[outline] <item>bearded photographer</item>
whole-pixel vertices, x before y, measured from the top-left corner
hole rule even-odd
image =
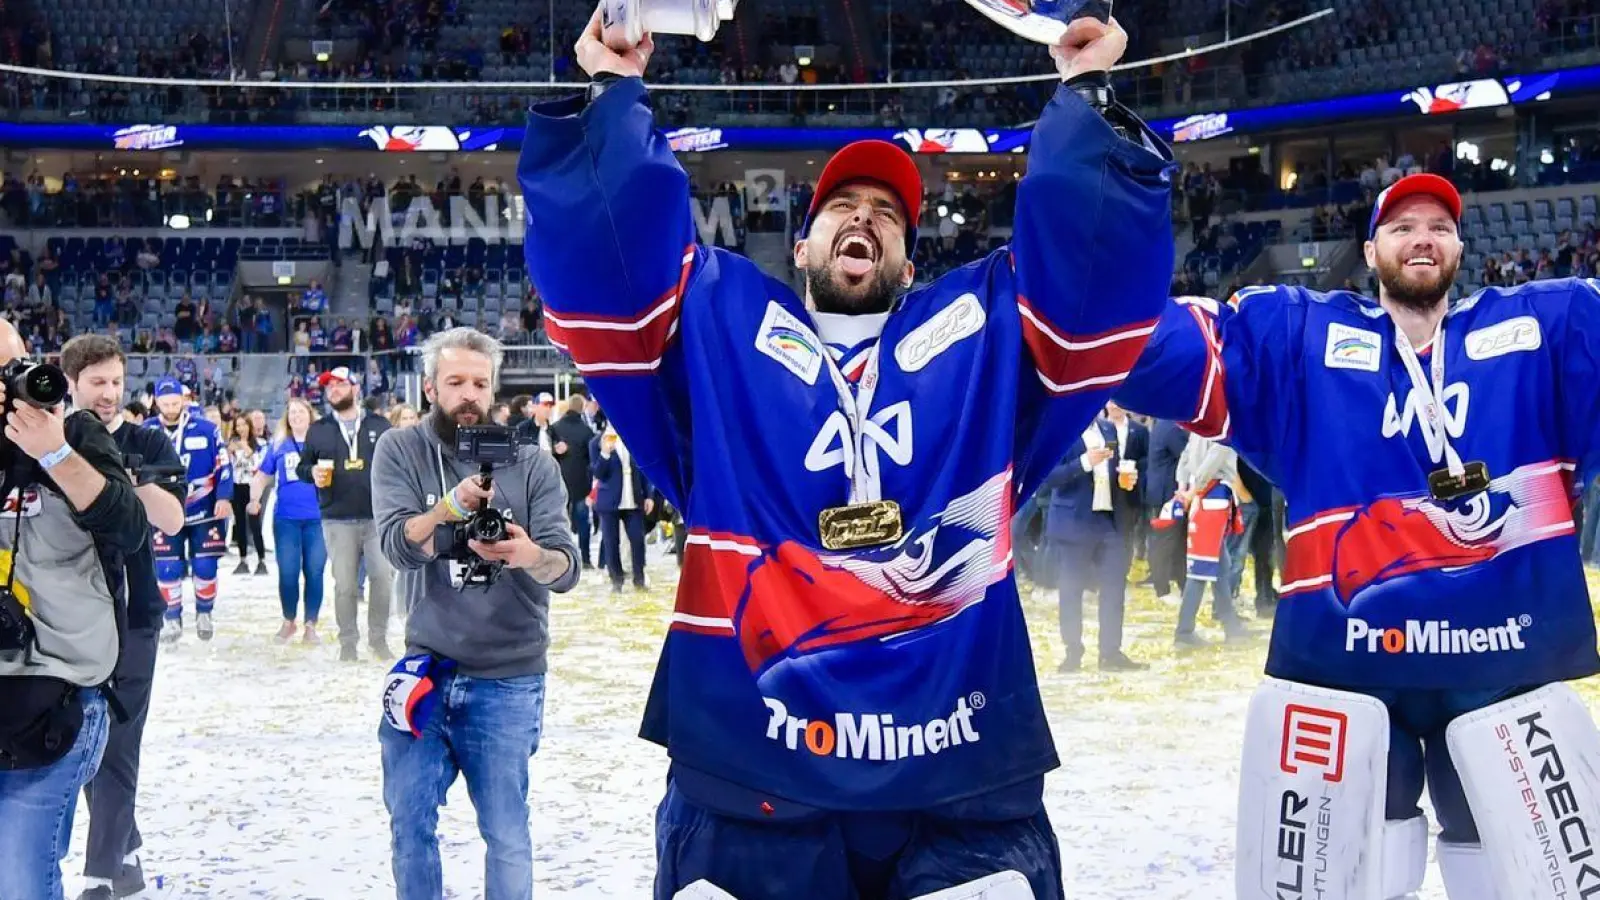
[[[27,349],[12,325],[0,321],[0,364],[8,364],[0,381],[0,408],[4,408],[4,441],[0,443],[5,505],[0,521],[0,669],[0,897],[53,900],[64,897],[59,862],[65,854],[78,794],[99,766],[110,726],[107,685],[119,658],[119,626],[125,614],[125,561],[147,543],[149,521],[112,437],[92,411],[62,412],[69,383],[59,370],[42,366],[18,372]]]
[[[423,347],[424,391],[433,408],[419,427],[387,431],[378,441],[372,467],[373,505],[382,551],[397,570],[401,593],[412,610],[407,622],[407,655],[393,668],[384,693],[384,722],[380,724],[385,802],[391,816],[392,864],[399,900],[440,897],[443,889],[437,834],[438,808],[459,773],[465,777],[487,848],[486,900],[527,900],[532,897],[532,848],[528,816],[529,759],[538,746],[542,724],[550,592],[567,592],[578,580],[577,551],[568,525],[565,488],[553,457],[534,446],[517,444],[509,428],[485,429],[503,357],[499,342],[471,328],[455,328],[432,337]],[[504,516],[484,524],[485,503]],[[504,531],[500,541],[472,539]]]
[[[138,854],[143,842],[135,821],[141,742],[148,711],[166,602],[159,588],[152,548],[147,544],[125,557],[127,607],[126,628],[114,676],[116,695],[126,717],[111,724],[100,768],[86,788],[90,818],[84,868],[85,888],[78,900],[109,900],[142,892],[146,885]],[[125,386],[126,358],[117,339],[93,334],[75,337],[62,348],[61,361],[75,409],[91,411],[112,435],[135,486],[135,491],[153,527],[172,537],[185,528],[186,469],[172,445],[159,433],[128,420],[120,406]]]

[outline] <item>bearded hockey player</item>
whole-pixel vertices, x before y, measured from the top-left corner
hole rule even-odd
[[[1457,229],[1462,203],[1454,186],[1436,175],[1412,175],[1378,197],[1365,246],[1366,261],[1379,274],[1379,297],[1274,286],[1243,290],[1229,307],[1187,298],[1170,307],[1118,401],[1132,409],[1184,422],[1203,436],[1224,438],[1285,493],[1289,507],[1284,583],[1266,670],[1246,727],[1238,832],[1238,897],[1386,900],[1418,889],[1426,869],[1428,826],[1417,805],[1426,784],[1440,823],[1437,857],[1450,900],[1549,900],[1600,895],[1600,745],[1589,714],[1565,681],[1593,675],[1600,663],[1573,518],[1574,476],[1595,477],[1600,423],[1600,292],[1593,281],[1554,280],[1486,290],[1452,303],[1449,297],[1463,248]]]
[[[598,15],[576,47],[580,64],[597,77],[586,97],[533,108],[518,173],[528,206],[527,258],[554,340],[568,350],[651,481],[684,513],[691,533],[674,613],[645,716],[643,736],[668,748],[674,764],[657,819],[657,898],[733,895],[737,900],[911,898],[969,883],[962,897],[1062,897],[1058,849],[1042,806],[1043,773],[1057,766],[1010,565],[1010,512],[1051,471],[1131,367],[1163,306],[1171,269],[1170,154],[1136,118],[1111,102],[1105,73],[1127,46],[1120,27],[1082,20],[1054,50],[1065,82],[1038,122],[1011,246],[908,294],[923,185],[914,160],[891,144],[870,141],[843,148],[824,168],[793,262],[806,273],[806,299],[744,258],[696,242],[687,177],[657,129],[642,80],[651,40],[620,54],[602,45]]]
[[[182,637],[183,583],[186,574],[193,578],[196,618],[196,633],[201,640],[210,641],[214,632],[212,614],[217,592],[218,559],[226,553],[226,524],[231,514],[232,466],[219,430],[192,405],[181,383],[168,376],[156,384],[153,397],[159,414],[148,419],[144,426],[163,432],[187,470],[188,491],[185,507],[185,528],[171,537],[157,529],[152,530],[152,548],[156,561],[157,581],[168,606],[160,635],[163,643],[174,643]]]

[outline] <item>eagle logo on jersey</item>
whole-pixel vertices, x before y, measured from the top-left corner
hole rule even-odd
[[[943,622],[982,600],[990,587],[1010,574],[1010,471],[1006,470],[972,492],[952,500],[940,513],[911,524],[903,538],[893,545],[846,553],[821,553],[791,540],[768,548],[718,539],[692,541],[678,600],[678,619],[696,622],[729,621],[751,671],[760,675],[784,661],[860,641],[890,639]],[[709,562],[700,550],[708,543],[714,548]]]
[[[1381,499],[1354,512],[1339,530],[1332,548],[1332,585],[1336,598],[1349,608],[1364,590],[1403,576],[1428,571],[1451,571],[1483,563],[1513,548],[1574,531],[1563,467],[1554,462],[1520,469],[1491,483],[1490,490],[1444,504],[1428,496],[1392,497]]]

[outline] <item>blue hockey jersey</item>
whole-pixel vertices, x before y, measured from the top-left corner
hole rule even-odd
[[[216,501],[233,499],[233,467],[219,429],[202,415],[198,406],[186,410],[175,429],[168,429],[157,414],[145,420],[144,427],[155,429],[164,435],[173,446],[181,462],[187,469],[186,522],[191,524],[216,517]]]
[[[1347,291],[1325,294],[1285,286],[1241,290],[1232,306],[1186,298],[1171,304],[1133,375],[1118,391],[1118,403],[1157,417],[1182,421],[1203,435],[1223,437],[1284,493],[1288,503],[1287,550],[1267,669],[1272,676],[1333,686],[1495,689],[1583,677],[1600,670],[1593,617],[1576,539],[1574,472],[1591,479],[1600,471],[1600,292],[1593,281],[1560,280],[1486,289],[1451,306],[1438,341],[1420,353],[1420,389],[1397,349],[1394,322],[1376,301]],[[1451,452],[1463,463],[1483,462],[1492,480],[1488,489],[1464,498],[1438,501],[1429,489],[1429,473],[1447,468]],[[1441,402],[1431,402],[1433,354],[1443,353]]]
[[[1009,521],[1018,500],[1038,485],[1132,367],[1163,305],[1172,264],[1168,154],[1124,141],[1073,92],[1059,91],[1037,125],[1028,175],[1019,183],[1014,243],[903,298],[884,326],[859,439],[854,438],[822,344],[803,300],[745,258],[697,243],[686,176],[657,129],[641,81],[617,83],[585,110],[580,99],[534,107],[518,171],[528,210],[527,267],[545,302],[548,334],[569,352],[652,483],[684,512],[690,534],[677,599],[645,719],[644,737],[667,746],[675,763],[793,802],[839,810],[922,808],[1033,778],[1058,764],[1041,703],[1012,569]],[[902,508],[906,534],[895,544],[847,552],[821,549],[819,514],[849,502],[855,473]]]

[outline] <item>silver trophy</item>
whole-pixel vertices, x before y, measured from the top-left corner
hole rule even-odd
[[[1104,22],[1109,21],[1113,0],[967,0],[968,3],[993,21],[1024,38],[1049,45],[1057,43],[1066,31],[1069,24],[1078,18],[1094,18]]]
[[[628,47],[637,44],[645,33],[693,35],[703,42],[712,41],[722,22],[732,20],[738,0],[601,0],[602,28],[610,44],[612,38],[620,38]]]

